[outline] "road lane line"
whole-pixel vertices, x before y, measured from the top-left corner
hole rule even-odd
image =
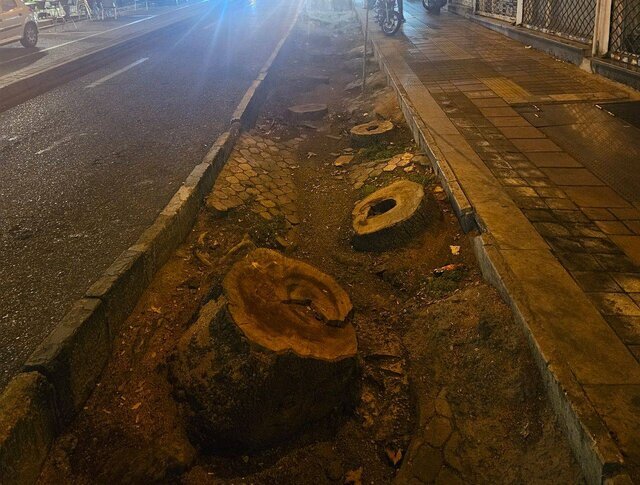
[[[145,57],[138,60],[96,81],[84,87],[88,89],[98,86],[111,79],[129,70],[138,65],[143,63],[149,59]]]

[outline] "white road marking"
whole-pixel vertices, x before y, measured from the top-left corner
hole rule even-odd
[[[46,148],[36,152],[36,155],[40,155],[52,150],[58,146],[68,142],[72,140],[75,136],[84,136],[87,134],[85,133],[80,133],[77,135],[69,135],[61,139],[56,141],[51,145]]]
[[[149,59],[145,57],[138,60],[100,79],[86,86],[87,89],[93,88],[100,85],[109,80],[129,70],[138,65],[143,63]]]

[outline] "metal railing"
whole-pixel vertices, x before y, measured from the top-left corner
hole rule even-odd
[[[591,43],[593,38],[595,22],[596,0],[523,0],[523,17],[522,22],[524,26],[544,32],[565,37],[576,41]]]
[[[514,21],[516,17],[517,4],[517,0],[476,0],[476,13],[505,20]]]
[[[613,0],[612,4],[609,51],[612,58],[623,62],[638,66],[640,58],[640,0]]]

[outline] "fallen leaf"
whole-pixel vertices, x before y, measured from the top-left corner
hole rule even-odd
[[[401,449],[396,450],[398,451],[393,451],[393,450],[389,448],[385,448],[385,453],[386,451],[387,456],[394,466],[396,466],[402,459],[403,454]]]
[[[345,476],[345,482],[343,483],[347,484],[362,485],[362,475],[363,469],[364,468],[360,467],[357,469],[348,471]]]
[[[162,313],[160,308],[159,307],[151,306],[150,309],[153,312],[157,314],[158,314]]]
[[[140,407],[142,403],[140,402],[139,402],[135,404],[131,407],[131,410],[136,410]]]
[[[456,256],[460,254],[460,251],[461,247],[459,246],[455,246],[451,245],[450,248],[452,255],[454,255]]]
[[[446,272],[464,268],[464,264],[450,264],[433,270],[433,274],[437,276],[439,276]]]

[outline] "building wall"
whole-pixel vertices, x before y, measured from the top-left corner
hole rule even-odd
[[[460,14],[468,14],[472,13],[473,9],[473,0],[449,0],[448,7],[449,10]]]

